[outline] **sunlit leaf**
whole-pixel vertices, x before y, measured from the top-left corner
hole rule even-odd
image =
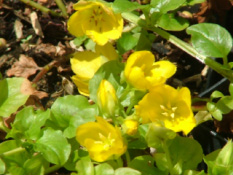
[[[208,57],[218,57],[222,58],[227,56],[230,51],[232,47],[232,38],[228,31],[224,28],[219,25],[215,24],[205,23],[201,23],[199,24],[193,25],[187,28],[187,33],[191,35],[191,41],[194,48],[201,54]]]
[[[54,164],[63,165],[68,159],[71,151],[71,147],[68,142],[65,138],[60,130],[56,130],[56,131],[50,128],[44,130],[43,136],[35,143],[34,147],[35,151],[42,153],[43,157],[48,161]]]

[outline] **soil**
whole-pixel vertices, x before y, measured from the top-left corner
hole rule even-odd
[[[0,0],[0,42],[4,43],[5,39],[5,46],[0,45],[0,71],[2,78],[17,76],[22,76],[27,78],[36,85],[37,90],[44,93],[37,95],[32,103],[39,103],[41,108],[49,108],[56,98],[69,94],[78,94],[77,89],[70,79],[73,73],[70,67],[70,55],[75,51],[69,42],[75,38],[68,33],[66,23],[68,18],[60,17],[44,13],[32,7],[27,5],[19,0]],[[178,70],[174,77],[167,82],[175,87],[182,86],[186,86],[190,88],[193,96],[198,96],[198,94],[205,92],[204,95],[209,96],[210,92],[205,91],[223,78],[219,75],[212,73],[200,62],[169,43],[165,40],[158,36],[152,45],[152,50],[157,60],[166,57],[177,65]],[[225,27],[232,35],[233,31],[233,10],[232,5],[229,0],[210,0],[197,7],[193,14],[194,18],[190,19],[190,23],[207,22],[217,23]],[[221,131],[227,134],[227,137],[232,137],[233,125],[215,124],[215,126],[212,122],[211,129]],[[60,12],[54,0],[37,0],[38,3],[56,12]],[[32,13],[35,13],[41,26],[41,30],[39,32],[34,29],[32,24],[34,21],[30,17]],[[73,12],[72,5],[78,1],[75,0],[66,0],[65,3],[69,17]],[[182,39],[188,41],[189,38],[184,31],[180,32],[173,32],[173,34]],[[224,83],[217,87],[227,93],[227,83]],[[52,175],[64,175],[69,173],[62,169]],[[228,119],[225,123],[232,123],[232,119]],[[49,71],[47,71],[46,66],[49,66]],[[229,59],[233,58],[231,53]]]

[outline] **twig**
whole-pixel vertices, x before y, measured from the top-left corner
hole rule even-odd
[[[63,15],[63,17],[66,17],[64,18],[68,17],[67,11],[65,6],[63,2],[61,1],[63,0],[55,0],[55,1],[57,5],[61,11]]]
[[[32,83],[35,84],[40,80],[43,76],[44,75],[50,70],[57,64],[58,64],[58,61],[55,60],[51,62],[45,66],[43,68],[36,76],[33,80]]]
[[[35,8],[43,12],[48,13],[49,13],[54,16],[60,16],[58,17],[63,16],[61,14],[54,12],[54,11],[47,8],[37,3],[30,0],[19,0],[22,2]]]

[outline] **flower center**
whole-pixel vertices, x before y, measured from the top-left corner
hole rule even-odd
[[[89,21],[90,23],[94,23],[94,24],[97,28],[99,31],[100,33],[102,30],[102,26],[101,22],[102,22],[104,21],[103,16],[103,8],[102,10],[101,6],[97,6],[93,8],[93,13],[91,14],[94,14],[90,17]]]
[[[105,150],[109,150],[111,148],[115,141],[115,139],[111,138],[111,133],[109,133],[107,137],[100,133],[99,132],[99,136],[100,140],[99,141],[95,141],[96,144],[100,144],[103,145],[103,149]]]
[[[161,114],[165,116],[166,117],[170,117],[173,121],[175,117],[175,114],[177,107],[171,107],[171,105],[166,106],[162,105],[160,105],[160,109],[161,108],[163,112]]]

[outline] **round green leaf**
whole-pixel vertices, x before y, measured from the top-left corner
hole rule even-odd
[[[1,158],[0,160],[0,174],[4,174],[4,171],[5,173],[6,167],[4,162]]]
[[[35,151],[40,152],[41,152],[44,158],[48,161],[54,164],[56,164],[63,165],[68,159],[71,151],[71,147],[68,142],[65,138],[60,130],[56,130],[56,131],[50,128],[49,128],[45,130],[43,136],[35,143],[34,147]]]
[[[183,5],[186,1],[187,0],[151,0],[151,6],[154,8],[151,8],[151,11],[166,13],[166,12],[177,9],[178,8]]]
[[[109,164],[105,163],[104,163],[102,164],[101,164],[97,166],[95,166],[95,175],[114,175],[114,170]]]
[[[227,56],[230,51],[232,47],[232,38],[228,31],[219,25],[215,24],[205,23],[201,23],[199,24],[193,25],[187,28],[186,32],[191,35],[191,41],[194,48],[203,55],[209,57],[217,57],[222,58]]]
[[[62,128],[63,131],[64,129],[64,134],[67,138],[71,138],[75,136],[76,129],[78,126],[87,122],[94,121],[97,114],[97,106],[95,105],[90,105],[87,98],[83,96],[78,95],[76,96],[69,95],[67,96],[58,98],[54,103],[51,108],[52,115],[51,120],[52,120],[51,124],[55,127]]]
[[[131,168],[119,168],[115,170],[115,175],[141,175],[141,172],[138,171]]]
[[[19,107],[23,105],[27,100],[29,96],[29,95],[24,92],[24,84],[25,78],[6,78],[8,79],[1,80],[0,83],[0,93],[1,91],[0,100],[0,116],[4,117],[8,117],[13,113],[17,111]]]
[[[189,24],[188,20],[180,17],[176,17],[174,13],[169,13],[171,14],[165,14],[160,17],[157,22],[157,25],[162,28],[166,30],[173,31],[179,31],[183,30],[189,26]]]

